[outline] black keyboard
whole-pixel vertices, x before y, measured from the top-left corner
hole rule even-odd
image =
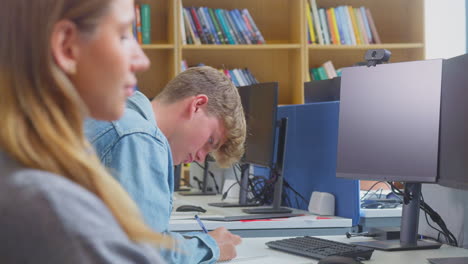
[[[369,260],[373,252],[373,249],[355,245],[338,242],[309,236],[302,237],[298,237],[267,242],[266,245],[270,248],[294,254],[312,258],[319,260],[328,256],[344,256],[353,258],[359,260]]]

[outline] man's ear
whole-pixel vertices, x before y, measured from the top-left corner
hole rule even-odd
[[[198,95],[197,95],[190,100],[190,108],[189,110],[190,114],[190,118],[192,118],[194,114],[198,113],[199,111],[207,105],[208,101],[208,97],[204,94],[200,94]]]
[[[78,29],[74,23],[68,20],[61,20],[54,25],[52,32],[50,41],[52,54],[54,60],[57,64],[66,74],[71,75],[76,73],[78,54],[79,56],[79,33]]]

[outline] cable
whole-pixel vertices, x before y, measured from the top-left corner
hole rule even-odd
[[[458,247],[458,242],[454,235],[449,231],[445,223],[440,215],[435,211],[424,201],[422,192],[419,203],[419,207],[425,214],[426,220],[429,226],[435,230],[439,232],[438,239],[436,240],[440,241],[440,234],[444,235],[448,244]],[[395,187],[393,183],[389,182],[392,188],[392,192],[396,194],[404,197],[404,204],[408,204],[413,197],[406,188],[404,192]],[[438,225],[440,228],[439,230],[430,224],[427,218],[428,214],[432,221]]]
[[[221,193],[218,185],[214,174],[208,169],[208,174],[212,177],[215,187],[217,193],[219,194]],[[201,169],[205,170],[205,167],[200,164],[196,161],[193,162],[196,163]]]

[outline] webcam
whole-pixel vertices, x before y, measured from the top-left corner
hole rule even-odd
[[[391,53],[389,50],[383,49],[370,49],[372,50],[367,50],[365,54],[365,60],[367,61],[367,65],[368,67],[375,66],[378,64],[386,63],[390,60]]]

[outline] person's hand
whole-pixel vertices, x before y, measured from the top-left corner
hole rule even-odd
[[[220,227],[208,233],[208,234],[214,238],[217,243],[220,250],[220,254],[219,261],[224,261],[232,259],[236,257],[236,250],[235,246],[239,245],[241,243],[241,239],[239,235],[235,235],[230,232],[224,227]]]

